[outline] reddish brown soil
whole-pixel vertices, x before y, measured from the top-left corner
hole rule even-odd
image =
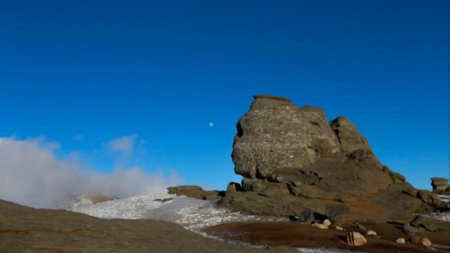
[[[358,247],[353,247],[345,244],[346,232],[332,229],[324,230],[307,225],[284,222],[260,222],[256,223],[242,222],[237,223],[229,223],[207,228],[206,232],[213,235],[232,240],[241,241],[257,245],[286,246],[290,246],[306,248],[319,248],[321,247],[354,250],[372,253],[420,253],[425,252],[446,253],[450,252],[448,249],[431,249],[416,245],[409,244],[401,245],[395,243],[395,239],[399,237],[405,237],[399,228],[399,225],[386,223],[372,224],[364,224],[367,228],[378,232],[378,237],[366,236],[368,244]],[[450,245],[450,235],[442,233],[427,233],[423,235],[429,238],[433,243]]]

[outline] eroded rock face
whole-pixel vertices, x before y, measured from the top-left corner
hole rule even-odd
[[[339,117],[330,123],[326,119],[325,113],[320,109],[307,106],[299,108],[292,104],[290,100],[276,97],[256,96],[250,110],[237,124],[238,133],[234,141],[232,158],[235,164],[235,172],[244,176],[243,187],[245,191],[265,192],[275,187],[280,188],[279,183],[284,184],[289,191],[277,190],[277,192],[302,196],[307,198],[342,199],[356,197],[375,193],[395,183],[396,176],[379,162],[364,137],[360,135],[355,126],[345,117]]]
[[[355,125],[345,117],[339,117],[328,123],[323,110],[309,106],[297,107],[289,99],[269,96],[255,96],[249,111],[237,122],[237,134],[234,139],[232,156],[236,173],[242,175],[242,192],[227,192],[221,203],[236,210],[258,214],[299,215],[306,211],[329,213],[339,209],[340,215],[351,211],[349,203],[369,203],[375,206],[398,208],[395,203],[389,203],[388,198],[393,195],[401,198],[395,201],[408,209],[401,211],[412,212],[423,203],[417,198],[404,193],[414,190],[400,174],[393,172],[387,167],[382,165],[372,151],[366,139],[358,131]]]

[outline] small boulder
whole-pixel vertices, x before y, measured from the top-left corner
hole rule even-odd
[[[331,223],[332,222],[328,219],[324,219],[326,220],[322,220],[324,221],[321,223],[316,222],[311,225],[314,227],[316,227],[322,229],[328,229],[330,227]]]
[[[335,229],[339,231],[344,231],[344,229],[342,227],[338,226],[336,226]]]
[[[322,224],[327,226],[328,228],[331,224],[331,221],[329,219],[325,219],[322,223]]]
[[[378,234],[376,232],[372,230],[368,230],[366,233],[367,236],[375,236]]]
[[[397,238],[396,241],[397,244],[405,244],[406,243],[406,239],[404,238]]]
[[[420,244],[425,247],[431,247],[432,245],[431,241],[429,239],[425,237],[421,239]]]
[[[436,226],[433,225],[430,219],[428,219],[422,216],[418,215],[410,222],[410,225],[417,228],[423,228],[427,230],[427,231],[434,232],[437,230]]]
[[[363,245],[367,243],[367,240],[361,233],[357,232],[349,232],[347,235],[346,241],[348,245],[353,246],[359,246]]]

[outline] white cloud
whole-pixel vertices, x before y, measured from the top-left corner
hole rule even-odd
[[[138,135],[135,134],[124,136],[114,139],[107,143],[107,147],[108,147],[110,151],[121,153],[127,155],[131,155],[133,152],[136,145],[136,142]]]
[[[166,187],[177,183],[177,178],[173,177],[168,180],[160,173],[151,174],[138,167],[129,169],[117,168],[110,174],[89,171],[71,160],[66,160],[56,157],[54,153],[59,144],[47,141],[43,138],[20,140],[13,138],[0,138],[0,198],[29,206],[53,208],[60,207],[67,201],[82,194],[103,194],[118,197],[125,197],[157,191],[165,191]]]

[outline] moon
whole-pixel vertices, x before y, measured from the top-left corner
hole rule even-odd
[[[208,125],[210,128],[214,127],[214,123],[210,121],[208,124]]]

